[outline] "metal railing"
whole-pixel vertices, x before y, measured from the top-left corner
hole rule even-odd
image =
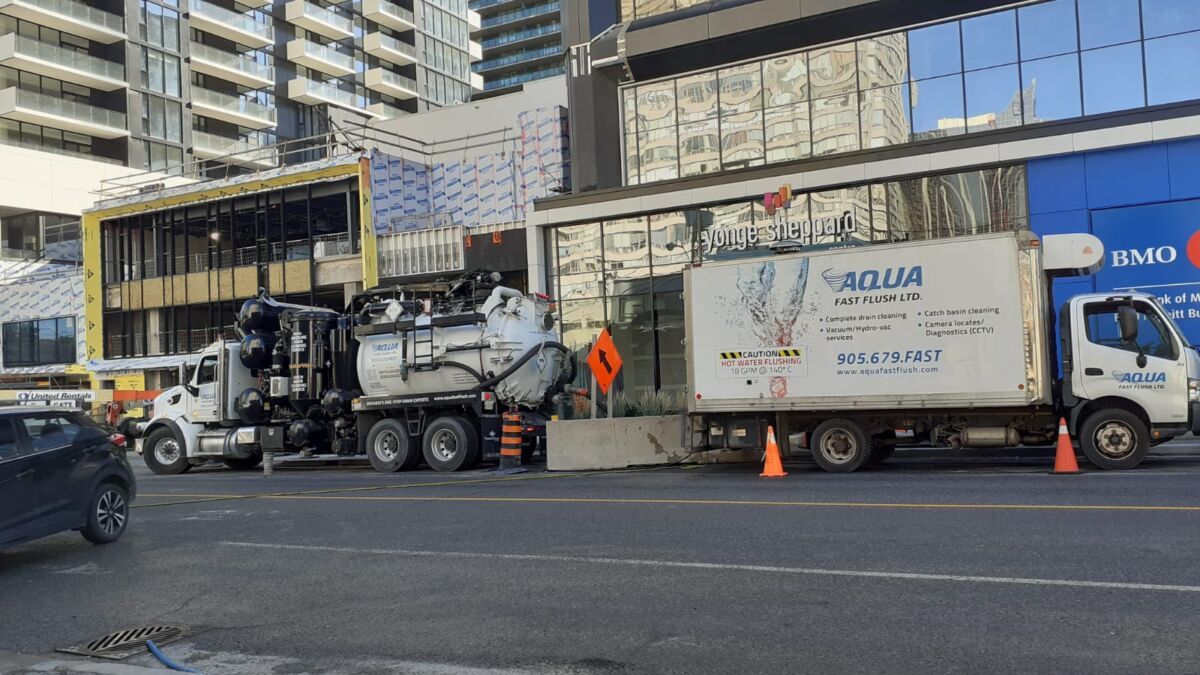
[[[419,91],[417,82],[413,79],[386,69],[378,69],[380,73],[380,80],[384,83],[416,93]]]
[[[190,0],[190,9],[191,13],[231,27],[237,30],[259,36],[265,40],[274,41],[274,27],[270,24],[257,21],[252,16],[238,12],[201,0]]]
[[[481,41],[481,45],[486,48],[509,44],[544,35],[561,32],[561,23],[556,22],[537,27],[509,33],[504,33]]]
[[[204,44],[193,41],[190,46],[192,60],[207,61],[221,67],[240,72],[248,76],[266,80],[274,81],[275,77],[274,66],[257,62],[257,61]]]
[[[364,99],[353,92],[341,89],[334,84],[316,81],[308,78],[299,77],[292,80],[301,82],[305,93],[330,101],[334,101],[341,105],[357,109],[365,109],[366,103]]]
[[[218,92],[197,86],[193,86],[191,91],[194,103],[201,105],[225,110],[258,119],[268,120],[272,123],[276,123],[277,115],[276,109],[253,100]]]
[[[414,46],[382,33],[375,33],[368,36],[368,40],[378,40],[380,48],[396,52],[404,55],[414,60],[417,60],[417,52]]]
[[[541,48],[524,50],[507,54],[503,56],[477,62],[473,67],[474,72],[482,72],[493,69],[563,54],[563,50],[560,44],[555,44],[550,46]]]
[[[321,235],[313,238],[313,258],[317,260],[334,257],[356,255],[358,251],[349,232],[329,235]]]
[[[355,71],[355,59],[351,55],[340,52],[332,47],[318,44],[306,39],[300,39],[299,41],[303,46],[303,50],[305,54],[314,58],[326,61],[344,69]]]
[[[390,2],[383,0],[379,4],[379,8],[380,12],[391,16],[407,23],[415,26],[415,16],[413,12],[405,8]]]
[[[202,131],[193,130],[193,146],[197,149],[202,149],[215,155],[231,157],[236,163],[245,162],[259,165],[276,166],[279,162],[277,151],[274,146],[264,146],[258,143],[242,139],[233,139]]]
[[[349,33],[353,33],[353,23],[351,19],[335,13],[327,9],[305,1],[302,4],[303,15],[314,20],[327,25],[341,32]]]
[[[42,42],[16,33],[11,33],[0,39],[1,40],[13,39],[14,43],[15,53],[32,58],[49,62],[62,67],[85,72],[95,76],[121,82],[125,82],[125,69],[122,64],[92,56],[85,52],[77,51]]]
[[[461,225],[411,231],[379,236],[377,242],[380,277],[395,277],[458,271],[464,269],[464,229]]]
[[[17,106],[78,121],[84,123],[115,129],[126,130],[126,113],[110,110],[14,87],[0,91],[0,97],[7,98],[14,95]],[[13,94],[8,93],[15,90]]]
[[[481,19],[481,28],[488,28],[497,26],[530,17],[557,12],[560,10],[560,2],[556,1],[517,10],[511,10]]]
[[[104,28],[119,33],[124,33],[124,21],[122,16],[88,6],[82,3],[71,0],[35,0],[34,4],[47,11],[63,15],[75,20]]]

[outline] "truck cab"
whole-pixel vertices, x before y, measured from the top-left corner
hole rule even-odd
[[[1118,468],[1135,460],[1146,448],[1191,431],[1200,431],[1200,354],[1192,347],[1154,296],[1136,291],[1117,294],[1089,294],[1074,296],[1062,309],[1062,402],[1069,415],[1069,428],[1079,439],[1089,459]]]
[[[192,369],[180,371],[182,384],[163,391],[154,401],[152,418],[142,425],[136,447],[149,468],[156,473],[167,474],[182,473],[210,459],[221,459],[230,467],[245,468],[255,466],[262,459],[255,429],[242,427],[236,408],[237,394],[257,385],[257,378],[239,363],[240,342],[232,340],[216,341],[201,352],[198,363]]]

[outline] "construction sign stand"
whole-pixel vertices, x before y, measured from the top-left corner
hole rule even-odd
[[[598,385],[601,391],[607,395],[608,409],[608,416],[613,417],[613,394],[612,385],[620,371],[623,364],[623,360],[619,353],[608,329],[601,331],[588,356],[586,361],[593,375],[593,385]],[[596,418],[595,409],[596,405],[595,390],[593,386],[592,408],[592,417]]]

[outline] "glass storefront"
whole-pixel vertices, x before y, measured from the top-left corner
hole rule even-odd
[[[1028,228],[1028,205],[1025,166],[1016,165],[882,182],[817,192],[785,194],[769,213],[764,197],[598,222],[561,226],[546,231],[548,286],[558,305],[563,343],[575,352],[581,365],[599,331],[608,326],[625,362],[615,387],[629,397],[635,398],[662,391],[682,404],[685,390],[683,268],[692,263],[772,254],[775,249],[793,250],[962,236]],[[586,367],[577,371],[576,386],[588,387]]]
[[[1200,20],[1200,3],[1195,0],[1054,0],[915,29],[626,87],[622,91],[626,183],[631,185],[1051,121],[1200,99]],[[658,1],[653,8],[672,6]]]

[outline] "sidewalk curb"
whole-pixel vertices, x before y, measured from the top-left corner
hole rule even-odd
[[[103,675],[173,675],[177,672],[164,668],[135,666],[117,662],[81,659],[59,654],[51,655],[37,655],[0,651],[0,675],[40,673]]]

